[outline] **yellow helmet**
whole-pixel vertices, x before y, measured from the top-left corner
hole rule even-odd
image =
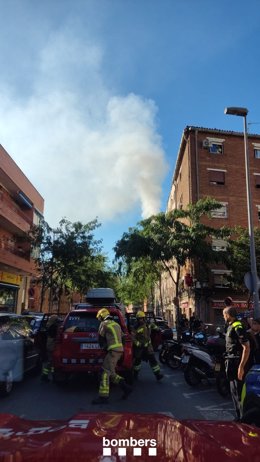
[[[145,318],[145,313],[143,311],[139,310],[136,314],[136,318]]]
[[[101,321],[105,319],[108,315],[109,316],[110,313],[109,312],[106,308],[103,308],[99,310],[96,316],[97,319]]]

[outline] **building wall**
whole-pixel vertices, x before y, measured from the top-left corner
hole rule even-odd
[[[181,142],[173,177],[172,188],[169,195],[167,211],[182,207],[185,208],[191,202],[195,203],[199,199],[209,196],[213,197],[218,201],[227,204],[227,217],[205,218],[204,222],[216,228],[224,226],[232,227],[239,224],[245,228],[248,227],[244,143],[243,133],[229,132],[221,130],[187,127],[184,131]],[[225,296],[230,295],[230,290],[226,288],[218,289],[200,281],[196,284],[196,280],[199,276],[194,268],[183,268],[182,281],[186,273],[191,271],[194,279],[194,284],[192,288],[183,286],[181,291],[180,304],[181,312],[187,315],[195,309],[199,317],[204,317],[205,321],[218,322],[221,316],[221,305]],[[254,226],[260,226],[258,207],[260,208],[260,158],[255,158],[254,149],[260,147],[260,135],[249,135],[250,180],[252,194],[253,214]],[[222,153],[210,153],[209,146],[205,146],[205,140],[214,140],[222,146]],[[246,293],[235,294],[237,308],[245,309]],[[213,184],[212,179],[216,175],[224,176],[224,184]]]
[[[30,279],[36,275],[36,271],[34,263],[31,257],[30,244],[24,240],[24,237],[29,230],[35,220],[36,215],[43,215],[44,205],[44,201],[42,197],[17,165],[0,144],[0,311],[7,311],[21,312],[21,310],[28,307],[28,293],[30,285]]]

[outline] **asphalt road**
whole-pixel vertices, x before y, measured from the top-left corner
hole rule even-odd
[[[112,411],[122,412],[164,413],[179,419],[185,419],[232,420],[234,416],[232,403],[230,398],[224,399],[218,394],[214,385],[203,384],[197,388],[190,387],[185,381],[181,370],[174,371],[163,365],[162,370],[165,378],[159,382],[156,381],[148,364],[143,363],[140,375],[134,386],[133,392],[126,401],[121,399],[121,390],[113,385],[109,404],[95,406],[91,404],[92,399],[97,396],[97,383],[92,377],[76,377],[66,386],[59,386],[53,383],[41,383],[40,376],[34,377],[26,377],[24,381],[16,384],[10,396],[0,399],[0,413],[10,413],[20,417],[31,419],[67,419],[80,412]]]

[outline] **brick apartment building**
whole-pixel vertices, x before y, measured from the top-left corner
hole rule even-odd
[[[30,285],[31,276],[35,276],[35,268],[31,254],[29,244],[23,240],[23,236],[28,232],[32,224],[38,224],[43,214],[44,206],[44,200],[35,188],[0,144],[0,311],[8,311],[20,313],[23,308],[27,308],[30,297],[33,297],[33,289]]]
[[[198,127],[187,126],[183,132],[174,173],[167,208],[167,212],[177,208],[185,208],[188,204],[210,195],[223,205],[221,209],[215,211],[211,218],[204,221],[214,227],[241,225],[248,228],[244,141],[243,133]],[[209,280],[204,280],[198,270],[192,265],[188,268],[183,268],[182,277],[182,285],[179,291],[181,312],[188,317],[193,311],[206,322],[222,323],[223,298],[231,294],[238,309],[242,310],[246,308],[246,292],[233,293],[226,279],[227,272],[224,267],[211,267]],[[248,139],[250,170],[250,180],[252,195],[252,213],[254,226],[260,226],[260,135],[253,135],[249,134]],[[175,295],[171,281],[167,275],[163,275],[162,291],[166,316],[170,322],[174,321],[174,306],[173,302]],[[218,240],[212,243],[216,250],[225,248],[226,242]],[[160,298],[157,294],[156,304],[160,304]]]

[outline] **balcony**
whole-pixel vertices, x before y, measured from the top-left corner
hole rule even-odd
[[[26,252],[22,250],[17,247],[12,247],[5,246],[0,248],[0,264],[4,266],[6,270],[13,271],[25,275],[35,274],[35,265],[34,261],[30,257],[30,252]]]
[[[5,191],[0,190],[0,221],[1,225],[10,231],[16,233],[20,231],[26,233],[29,231],[32,221],[19,207]]]

